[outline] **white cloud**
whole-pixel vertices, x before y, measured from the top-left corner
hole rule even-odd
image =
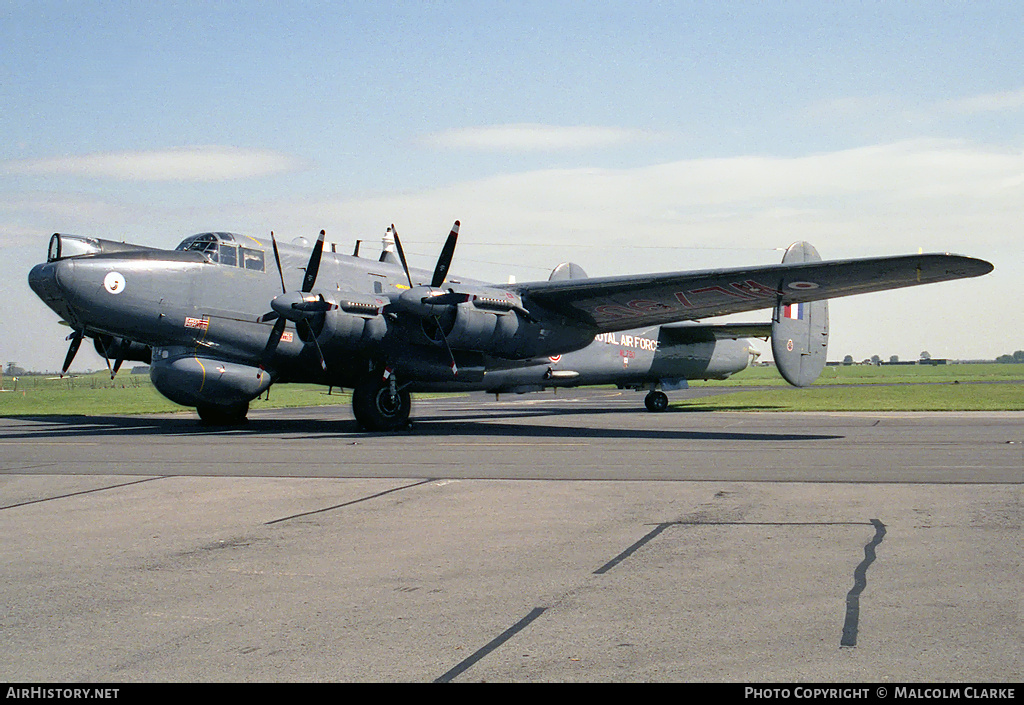
[[[526,151],[553,151],[611,147],[655,138],[657,133],[641,130],[607,127],[585,126],[556,126],[537,124],[509,124],[448,130],[424,136],[419,140],[423,144],[435,148],[509,152]]]
[[[970,115],[989,112],[1000,112],[1024,109],[1024,88],[1019,89],[978,95],[950,101],[944,104],[945,109],[950,112],[966,114]]]
[[[923,246],[965,249],[965,244],[1019,242],[1024,221],[1024,154],[983,148],[956,141],[915,140],[793,158],[757,156],[686,160],[632,169],[557,169],[502,175],[417,192],[326,199],[313,202],[275,204],[266,215],[272,223],[305,221],[304,230],[319,224],[354,233],[374,232],[399,214],[411,227],[443,228],[446,220],[460,218],[467,233],[474,229],[489,241],[499,233],[511,243],[589,242],[771,247],[787,245],[798,236],[816,242],[838,241],[847,250],[853,245],[864,251]]]
[[[53,176],[61,175],[134,181],[167,181],[212,182],[253,178],[302,169],[304,165],[300,159],[272,151],[219,146],[196,146],[154,151],[126,151],[30,160],[10,161],[0,165],[0,173]]]

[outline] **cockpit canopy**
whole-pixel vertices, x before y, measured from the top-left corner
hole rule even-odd
[[[265,255],[263,250],[240,245],[237,241],[242,237],[232,233],[222,232],[210,232],[194,235],[183,240],[175,249],[181,251],[197,251],[203,253],[213,262],[228,266],[233,266],[255,271],[265,271]]]

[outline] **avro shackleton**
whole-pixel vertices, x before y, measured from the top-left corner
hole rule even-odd
[[[392,225],[394,246],[372,258],[324,251],[324,231],[313,246],[213,231],[186,238],[172,251],[106,240],[53,234],[46,263],[35,266],[28,275],[31,289],[71,327],[70,346],[63,368],[66,372],[84,338],[89,337],[115,373],[125,359],[148,362],[155,387],[174,402],[196,408],[204,423],[234,424],[245,420],[250,401],[278,382],[310,382],[352,389],[353,415],[366,430],[391,430],[409,423],[410,391],[530,391],[549,387],[607,383],[647,390],[646,408],[658,412],[669,404],[664,391],[683,387],[688,379],[725,377],[746,367],[756,353],[747,337],[771,337],[774,360],[784,379],[798,387],[812,383],[824,368],[828,337],[827,299],[983,275],[994,269],[990,262],[946,253],[825,261],[805,241],[791,245],[778,265],[593,278],[570,262],[556,267],[547,281],[490,285],[449,274],[459,228],[456,220],[433,272],[411,269]],[[710,324],[703,319],[759,309],[772,309],[770,323]]]

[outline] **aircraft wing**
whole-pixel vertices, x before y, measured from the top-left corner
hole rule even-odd
[[[599,333],[738,313],[787,304],[847,296],[985,275],[994,268],[988,261],[950,254],[920,254],[916,255],[769,265],[753,267],[615,277],[570,279],[541,282],[526,282],[506,287],[521,295],[527,310],[537,305],[548,311],[596,328]]]

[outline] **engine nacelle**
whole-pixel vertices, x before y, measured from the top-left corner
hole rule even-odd
[[[507,359],[523,359],[560,353],[585,347],[593,341],[594,331],[564,325],[545,330],[540,322],[528,317],[518,300],[514,301],[515,305],[501,311],[494,301],[481,301],[479,297],[470,302],[456,306],[453,319],[445,330],[449,345],[454,349],[476,351]]]
[[[322,347],[350,350],[376,346],[383,340],[388,331],[387,323],[381,313],[386,301],[376,299],[354,298],[346,298],[342,295],[336,295],[331,299],[338,307],[323,314],[322,326],[315,326],[318,341]]]
[[[151,380],[158,391],[172,401],[185,406],[197,406],[204,405],[225,406],[247,402],[258,396],[268,388],[272,382],[271,375],[256,367],[189,354],[188,349],[181,347],[154,348],[150,370]]]
[[[123,338],[117,338],[107,335],[96,335],[94,339],[94,348],[100,356],[112,360],[136,361],[147,363],[151,363],[151,347]]]
[[[500,355],[504,357],[514,357],[513,353],[522,343],[517,338],[524,323],[515,312],[496,312],[481,310],[470,304],[464,304],[456,307],[455,317],[450,330],[446,331],[449,344],[454,348],[484,352]]]

